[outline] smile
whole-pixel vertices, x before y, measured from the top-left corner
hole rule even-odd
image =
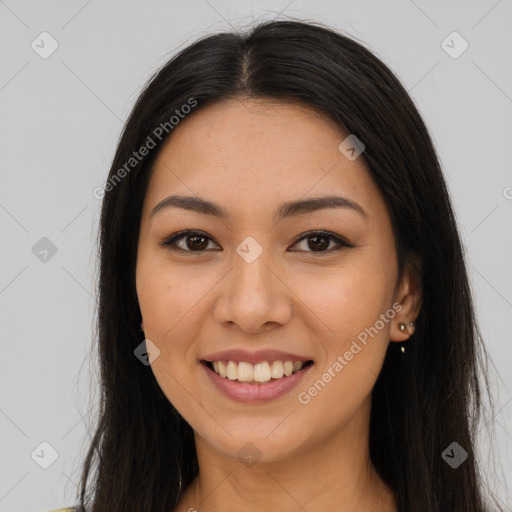
[[[225,360],[211,361],[202,360],[201,365],[204,369],[210,381],[221,394],[234,401],[252,404],[259,404],[279,398],[298,385],[301,380],[314,364],[312,360],[304,361],[279,360],[271,361],[264,361],[253,364],[245,361],[229,361]]]
[[[280,360],[272,361],[265,361],[254,364],[244,361],[237,362],[235,361],[205,361],[206,365],[217,374],[224,378],[240,383],[263,384],[276,380],[288,377],[296,373],[306,366],[313,363],[310,361],[284,361]]]

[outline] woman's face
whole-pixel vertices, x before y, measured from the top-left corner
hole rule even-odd
[[[228,100],[205,107],[181,122],[163,147],[153,167],[142,215],[136,275],[136,285],[145,334],[155,377],[166,396],[195,431],[202,443],[222,454],[241,458],[254,457],[263,461],[276,461],[316,452],[342,434],[354,440],[367,433],[371,392],[380,370],[390,338],[398,342],[409,337],[397,329],[398,321],[413,321],[407,280],[397,287],[397,261],[390,219],[384,202],[362,159],[338,148],[348,134],[307,108],[268,101]],[[163,245],[174,233],[184,230],[200,231],[177,238],[172,245]],[[343,198],[322,207],[324,198]],[[157,209],[170,195],[176,199]]]

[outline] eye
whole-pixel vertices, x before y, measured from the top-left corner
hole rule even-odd
[[[305,252],[322,253],[330,253],[334,250],[338,250],[342,247],[353,247],[355,246],[342,238],[332,233],[324,231],[312,231],[302,235],[295,241],[294,245],[299,242],[306,241],[306,247],[313,250]],[[334,241],[335,247],[330,247],[332,241]]]
[[[306,241],[306,247],[305,252],[322,253],[330,253],[343,247],[356,247],[340,237],[327,231],[312,231],[301,235],[295,241],[293,245],[297,245],[300,242]],[[184,230],[173,234],[162,242],[160,245],[176,250],[180,250],[186,252],[203,252],[208,248],[209,242],[215,243],[210,236],[201,231],[195,230]],[[334,247],[330,245],[334,241]]]
[[[207,234],[201,231],[193,230],[186,230],[175,233],[161,243],[162,246],[167,246],[173,249],[181,250],[187,252],[203,252],[208,246],[208,241],[214,241]],[[181,242],[184,241],[185,243],[180,245],[176,242]]]

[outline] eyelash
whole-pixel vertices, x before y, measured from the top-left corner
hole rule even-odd
[[[160,243],[161,246],[166,247],[172,250],[198,254],[206,252],[206,249],[198,251],[177,247],[176,242],[189,236],[195,235],[207,238],[215,243],[213,239],[204,232],[197,230],[184,230],[175,233]],[[292,243],[294,245],[301,241],[317,235],[330,239],[337,243],[338,247],[334,248],[335,251],[339,250],[343,247],[351,248],[356,247],[342,238],[330,232],[319,230],[321,231],[310,231],[302,234]],[[301,252],[308,252],[316,256],[330,254],[333,252],[333,247],[324,251],[298,251]]]

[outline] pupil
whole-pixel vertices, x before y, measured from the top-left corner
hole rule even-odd
[[[192,242],[187,244],[190,250],[195,248],[198,249],[203,249],[207,247],[206,237],[205,237],[201,235],[190,235],[188,238],[189,241],[192,240]],[[201,239],[203,243],[199,242]]]
[[[310,243],[309,245],[311,249],[325,249],[327,248],[329,244],[328,237],[322,235],[320,236],[315,236],[317,235],[309,237],[309,241],[314,240],[316,241],[312,244]],[[318,242],[319,239],[324,241],[324,243]],[[327,241],[327,244],[325,244],[325,241]]]

